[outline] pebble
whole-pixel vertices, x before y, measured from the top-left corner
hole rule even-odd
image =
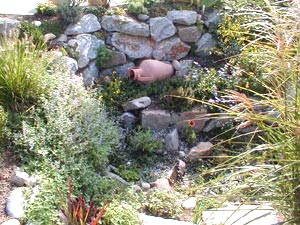
[[[145,14],[139,14],[137,17],[138,20],[142,21],[146,21],[151,17]]]
[[[149,188],[151,188],[149,183],[145,182],[141,182],[141,186],[144,191],[147,191],[151,189]]]
[[[191,210],[195,208],[196,206],[196,199],[195,197],[191,197],[189,198],[182,203],[182,207],[187,210]]]
[[[2,223],[1,225],[20,225],[20,222],[16,219],[11,219],[9,220],[8,220]]]

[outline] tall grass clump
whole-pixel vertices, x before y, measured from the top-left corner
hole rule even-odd
[[[251,89],[251,82],[249,88],[241,88],[241,92],[233,91],[226,91],[219,103],[214,105],[223,111],[226,116],[232,118],[237,124],[234,130],[236,135],[226,141],[229,146],[233,146],[247,136],[247,142],[237,151],[209,172],[216,179],[210,179],[206,185],[213,187],[222,195],[224,200],[237,199],[241,202],[268,201],[283,214],[288,224],[300,224],[300,131],[299,127],[300,97],[299,87],[300,73],[300,38],[299,34],[300,28],[300,23],[298,19],[300,15],[300,4],[295,0],[286,5],[276,5],[266,1],[266,10],[257,11],[245,10],[244,13],[255,14],[260,19],[242,25],[254,33],[256,39],[248,43],[240,53],[242,57],[247,57],[260,68],[261,76],[255,77],[255,74],[249,74],[264,87],[265,92],[260,92]],[[251,132],[243,133],[238,131],[251,127]],[[215,114],[211,116],[220,116],[220,114]],[[208,174],[206,170],[202,175]],[[224,183],[228,185],[226,190]],[[246,50],[251,47],[251,51]]]
[[[41,49],[34,45],[28,40],[8,39],[4,38],[0,40],[0,103],[4,108],[15,111],[23,110],[31,106],[38,97],[40,95],[46,90],[43,82],[44,77],[47,75],[47,61],[41,57]]]

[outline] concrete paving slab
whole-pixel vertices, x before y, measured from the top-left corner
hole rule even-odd
[[[4,14],[8,15],[12,14],[13,15],[33,15],[36,11],[38,4],[47,2],[49,0],[0,0],[0,14]]]

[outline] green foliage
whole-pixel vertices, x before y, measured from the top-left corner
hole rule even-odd
[[[182,131],[181,136],[183,139],[183,140],[187,142],[188,144],[193,145],[197,144],[197,135],[194,129],[193,130],[193,126],[188,126],[184,127]]]
[[[107,10],[106,8],[102,7],[88,7],[84,9],[84,14],[92,14],[96,16],[100,16],[104,15]]]
[[[41,57],[40,53],[40,48],[31,43],[26,40],[8,39],[3,39],[1,42],[2,51],[0,51],[0,103],[5,109],[9,109],[15,111],[21,111],[35,104],[37,98],[46,92],[46,85],[44,81],[48,75],[46,70],[47,66],[46,58]]]
[[[0,139],[1,139],[5,131],[6,124],[8,119],[8,115],[5,111],[1,105],[0,106]]]
[[[138,167],[128,166],[124,165],[120,165],[116,171],[117,175],[118,174],[127,181],[138,181],[140,178],[140,171]]]
[[[152,153],[163,147],[163,142],[158,140],[156,140],[153,138],[153,134],[151,130],[152,129],[148,129],[144,130],[140,127],[137,127],[137,130],[128,135],[128,148],[132,150],[131,151],[137,154],[147,154]]]
[[[204,8],[202,9],[209,8],[213,8],[211,7],[220,8],[223,4],[221,0],[191,0],[191,4],[192,4],[198,7],[199,8]]]
[[[107,63],[113,56],[113,52],[111,50],[107,49],[106,45],[101,45],[103,46],[100,46],[97,52],[98,54],[96,60],[96,64],[100,69],[102,68],[102,64]]]
[[[63,24],[64,25],[66,26],[72,23],[76,23],[80,18],[80,17],[82,13],[79,4],[84,1],[78,0],[64,0],[64,1],[58,4],[58,14]]]
[[[43,34],[52,33],[57,36],[58,36],[63,33],[64,29],[64,27],[62,23],[59,22],[61,21],[55,20],[43,20],[39,28],[40,28]]]
[[[124,201],[114,200],[115,201],[111,202],[109,206],[105,215],[104,221],[104,225],[135,225],[140,224],[139,215],[138,216],[138,211],[134,209],[131,205]]]
[[[39,47],[42,47],[44,44],[44,38],[43,33],[40,27],[38,27],[35,25],[31,23],[25,22],[21,22],[21,26],[19,35],[19,39],[28,38],[28,37],[31,38],[33,43]]]
[[[146,211],[152,215],[161,217],[165,218],[169,218],[178,219],[180,214],[182,211],[180,200],[180,196],[178,193],[170,191],[156,189],[152,189],[148,194],[148,198],[147,201],[144,206]]]
[[[57,6],[55,4],[47,2],[48,3],[44,3],[38,4],[37,9],[37,14],[43,16],[55,16],[57,12]]]
[[[142,14],[147,14],[148,12],[147,8],[145,7],[144,2],[143,0],[130,0],[128,3],[128,13],[135,15]]]

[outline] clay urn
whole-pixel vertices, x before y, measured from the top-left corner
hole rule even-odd
[[[170,77],[174,74],[174,69],[172,65],[167,63],[156,60],[151,59],[147,59],[142,61],[140,65],[136,68],[129,69],[129,76],[131,80],[138,81],[142,83],[152,83],[156,81],[161,81],[166,79]]]

